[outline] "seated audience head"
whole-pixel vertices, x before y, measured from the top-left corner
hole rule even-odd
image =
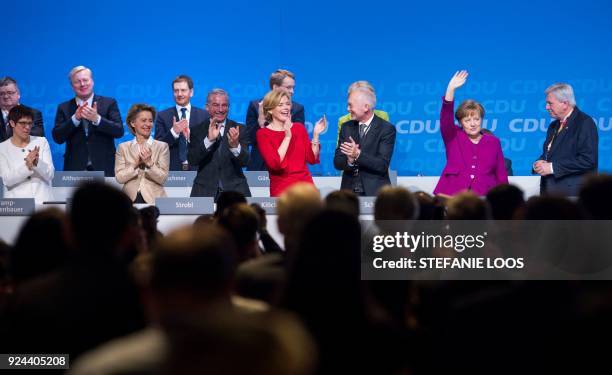
[[[134,104],[129,108],[126,120],[126,124],[128,129],[131,134],[138,138],[148,139],[150,137],[153,126],[153,122],[156,115],[156,111],[154,107],[146,104]]]
[[[325,205],[326,209],[334,211],[339,211],[347,213],[354,217],[358,218],[360,211],[359,200],[356,194],[349,190],[338,190],[330,193],[325,197]]]
[[[278,229],[285,237],[285,251],[292,251],[299,242],[304,225],[309,220],[321,210],[323,206],[319,192],[314,185],[306,183],[296,183],[283,192],[277,201]]]
[[[247,203],[246,197],[242,193],[234,191],[224,191],[219,194],[216,203],[216,208],[214,216],[217,217],[221,215],[224,210],[236,204]]]
[[[181,228],[172,232],[158,242],[158,246],[153,253],[150,285],[153,292],[156,306],[162,315],[166,312],[172,315],[176,313],[187,312],[190,307],[196,308],[219,303],[229,306],[236,264],[236,248],[235,243],[227,231],[214,223],[196,228],[192,227]]]
[[[73,90],[78,98],[82,100],[87,100],[93,93],[94,82],[91,70],[84,66],[77,66],[72,68],[70,72],[68,77],[71,84]]]
[[[291,72],[287,70],[283,69],[279,69],[272,73],[270,77],[269,84],[270,90],[274,90],[278,89],[283,91],[287,93],[290,100],[294,94],[295,84],[295,75]]]
[[[69,216],[75,240],[75,244],[78,250],[85,255],[116,252],[125,240],[129,240],[133,224],[132,203],[124,193],[112,186],[99,182],[85,183],[75,191],[71,204]]]
[[[545,196],[534,196],[528,199],[524,207],[523,220],[579,220],[583,218],[577,205],[573,202],[562,196],[547,195]]]
[[[160,214],[159,208],[155,206],[148,206],[140,209],[139,212],[141,217],[142,225],[144,231],[146,234],[148,247],[150,250],[156,242],[159,237],[162,237],[161,233],[157,230],[157,225]]]
[[[490,205],[493,219],[498,220],[509,220],[513,219],[515,215],[525,204],[524,195],[523,191],[517,186],[509,184],[503,184],[490,189],[486,196],[486,199]]]
[[[487,202],[471,192],[463,192],[454,196],[447,201],[447,219],[452,220],[486,220],[490,218],[490,209]]]
[[[273,114],[272,111],[278,107],[283,99],[288,100],[291,104],[291,97],[286,91],[280,90],[278,88],[268,92],[264,97],[262,102],[262,106],[266,120],[266,121],[271,122],[273,118]]]
[[[431,195],[423,191],[418,191],[413,194],[417,202],[419,207],[419,211],[418,220],[439,220],[443,218],[444,214],[443,215],[444,210]]]
[[[612,175],[592,175],[585,180],[580,190],[579,197],[579,203],[585,212],[586,216],[591,219],[602,220],[612,220]]]
[[[396,187],[387,185],[380,189],[376,198],[374,209],[374,217],[376,221],[385,220],[415,220],[419,214],[419,207],[412,193],[403,187]]]
[[[217,220],[218,224],[229,232],[235,240],[237,248],[238,261],[241,262],[257,256],[258,255],[257,232],[259,224],[259,219],[257,214],[253,208],[244,203],[239,203],[226,208],[219,216]]]
[[[10,256],[10,268],[13,279],[17,282],[22,282],[37,277],[55,270],[62,266],[67,259],[70,248],[67,217],[64,212],[56,208],[49,208],[35,213],[25,222],[20,231]]]

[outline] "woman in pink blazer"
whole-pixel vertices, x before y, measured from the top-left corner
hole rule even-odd
[[[461,128],[455,125],[453,117],[455,90],[465,84],[468,76],[467,71],[461,71],[456,73],[449,82],[442,106],[440,117],[441,134],[445,145],[447,162],[439,181],[435,189],[434,194],[450,196],[462,191],[469,190],[479,195],[486,195],[489,190],[498,185],[508,183],[508,178],[504,163],[504,159],[499,139],[490,134],[482,134],[481,125],[485,110],[481,104],[473,100],[466,100],[460,105],[455,114],[455,118],[459,121]]]

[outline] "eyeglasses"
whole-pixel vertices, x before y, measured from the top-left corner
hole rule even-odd
[[[0,96],[14,96],[17,92],[18,91],[0,91]]]
[[[17,123],[16,124],[22,127],[32,127],[33,125],[33,121],[25,121],[21,120],[23,121],[17,121]]]

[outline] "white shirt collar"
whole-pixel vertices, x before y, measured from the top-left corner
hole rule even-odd
[[[175,106],[179,115],[181,114],[181,108],[186,108],[186,112],[189,113],[190,113],[191,109],[191,104],[189,103],[185,106],[181,106],[177,105]]]
[[[362,123],[363,122],[359,122],[359,124],[365,124],[368,128],[371,123],[374,117],[374,113],[372,113],[372,115],[367,121]]]
[[[151,136],[147,139],[146,143],[149,147],[150,146],[153,144],[153,137]],[[136,138],[135,136],[132,141],[132,145],[134,145],[134,144],[138,145]]]
[[[573,112],[575,108],[570,109],[572,110],[559,122],[566,122],[569,117],[570,117]]]
[[[83,100],[78,97],[75,97],[77,105],[82,106],[84,102],[88,102],[87,103],[89,107],[93,106],[93,100],[94,94],[93,91],[91,95],[87,100]]]

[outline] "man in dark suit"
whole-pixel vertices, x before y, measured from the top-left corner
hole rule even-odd
[[[190,100],[193,96],[194,92],[194,84],[192,79],[186,75],[179,75],[172,83],[173,94],[176,105],[158,113],[155,122],[155,139],[161,141],[168,143],[170,154],[170,170],[195,170],[196,166],[189,166],[187,154],[190,135],[190,131],[207,120],[209,116],[204,110],[191,105]]]
[[[577,196],[584,176],[590,173],[596,173],[598,166],[598,136],[596,124],[592,118],[577,108],[573,88],[569,84],[559,83],[552,85],[546,89],[546,109],[555,120],[549,126],[543,148],[543,153],[533,165],[533,171],[541,176],[540,189],[541,194],[551,193],[569,196]]]
[[[375,93],[366,88],[357,88],[348,97],[348,110],[351,115],[352,120],[346,123],[342,127],[334,159],[335,168],[343,171],[341,189],[348,189],[362,196],[375,196],[382,186],[390,184],[390,180],[388,171],[395,144],[396,130],[392,124],[376,116],[373,111],[376,103]]]
[[[265,171],[267,169],[259,151],[257,145],[256,135],[257,131],[267,125],[261,106],[263,98],[251,101],[248,108],[245,122],[248,135],[247,139],[251,147],[250,159],[246,170],[253,171]],[[271,90],[278,88],[287,92],[292,99],[295,87],[295,77],[293,73],[287,70],[279,69],[271,74],[269,82],[269,86]],[[305,119],[304,106],[292,100],[291,117],[292,122],[304,123]]]
[[[223,89],[212,89],[207,96],[206,109],[211,116],[202,125],[192,129],[188,154],[189,164],[197,168],[197,173],[191,193],[192,197],[204,196],[217,198],[222,191],[236,191],[241,193],[245,196],[251,196],[246,179],[242,171],[242,167],[246,166],[249,158],[247,148],[246,133],[241,125],[227,118],[229,107],[229,96]]]
[[[2,114],[0,118],[0,142],[4,141],[12,136],[12,129],[9,124],[8,119],[8,114],[11,109],[19,104],[20,96],[20,92],[16,80],[10,77],[0,78],[0,107]],[[23,106],[29,109],[34,113],[33,124],[30,134],[36,136],[45,136],[44,131],[42,113],[35,109],[25,106]]]
[[[77,66],[70,71],[69,78],[76,97],[58,105],[54,127],[52,131],[53,139],[59,144],[66,143],[64,158],[64,171],[104,171],[106,176],[114,176],[115,148],[114,138],[122,138],[124,131],[121,117],[116,100],[112,98],[93,94],[94,83],[91,70],[83,66]]]

